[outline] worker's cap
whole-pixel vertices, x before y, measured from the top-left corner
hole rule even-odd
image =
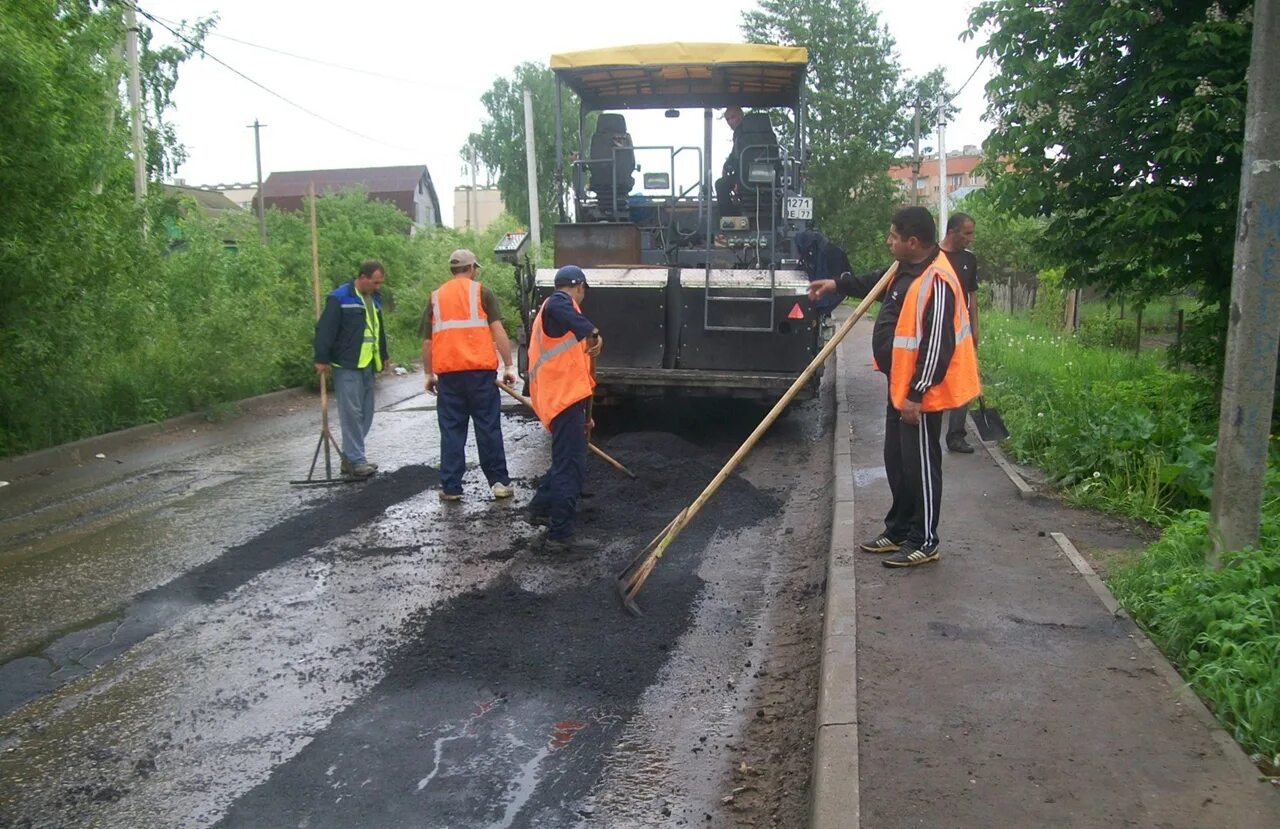
[[[566,265],[557,270],[554,279],[554,286],[557,288],[581,285],[589,287],[584,271],[579,266],[573,265]]]
[[[463,249],[457,249],[450,255],[449,264],[450,269],[475,265],[478,270],[479,266],[475,254],[469,250]]]

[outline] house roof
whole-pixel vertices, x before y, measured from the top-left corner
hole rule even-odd
[[[220,192],[182,185],[163,184],[162,187],[167,196],[183,196],[192,198],[205,213],[216,215],[226,211],[241,211],[240,206]]]
[[[559,79],[574,91],[588,110],[623,108],[640,109],[690,106],[796,106],[803,86],[808,57],[806,48],[798,47],[732,43],[675,43],[609,48],[553,55],[549,64]]]
[[[303,199],[308,195],[310,186],[314,183],[317,193],[335,192],[360,185],[370,196],[389,196],[414,193],[421,178],[426,177],[427,191],[438,224],[441,220],[440,203],[428,168],[425,164],[399,166],[274,172],[264,181],[259,197],[267,203]],[[402,210],[409,210],[409,203],[400,205]]]
[[[272,172],[263,184],[262,195],[267,198],[307,196],[310,185],[314,182],[317,192],[330,192],[360,185],[370,193],[389,193],[415,190],[423,174],[430,175],[426,165],[408,165],[403,166]]]

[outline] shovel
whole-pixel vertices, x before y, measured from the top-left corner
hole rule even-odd
[[[982,440],[988,442],[1004,440],[1011,437],[997,409],[988,409],[985,405],[983,397],[978,396],[978,410],[971,410],[970,414],[976,428]]]

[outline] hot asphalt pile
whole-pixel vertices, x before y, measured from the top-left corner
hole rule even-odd
[[[460,560],[512,559],[500,577],[411,619],[395,651],[380,656],[390,670],[359,706],[340,714],[316,740],[274,771],[270,779],[237,801],[222,826],[411,826],[495,825],[548,828],[573,826],[594,813],[588,797],[621,730],[690,621],[703,584],[696,574],[702,551],[715,533],[753,526],[780,508],[777,499],[737,478],[730,479],[675,542],[640,594],[648,615],[638,621],[622,611],[612,579],[715,475],[724,459],[667,433],[639,432],[620,435],[601,445],[639,476],[632,481],[591,460],[587,486],[591,496],[580,503],[579,538],[597,551],[588,557],[556,559],[539,552],[533,528],[511,532],[512,511],[499,509],[440,514],[438,521],[466,521],[469,545],[441,551]],[[385,798],[386,791],[417,791],[414,798]]]

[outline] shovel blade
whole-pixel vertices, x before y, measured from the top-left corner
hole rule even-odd
[[[989,442],[1004,440],[1011,437],[998,411],[994,409],[982,407],[970,413],[975,426],[982,440]]]

